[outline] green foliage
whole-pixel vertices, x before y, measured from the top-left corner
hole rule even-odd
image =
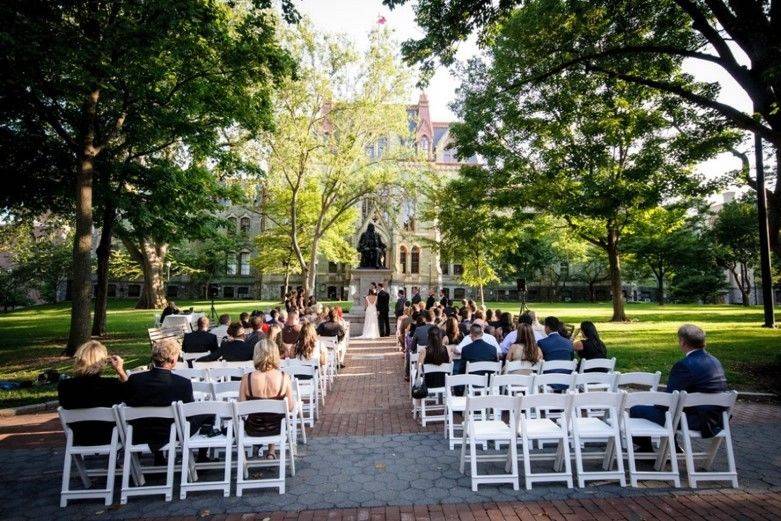
[[[714,239],[719,247],[717,251],[717,256],[719,264],[728,269],[735,269],[736,265],[743,264],[749,268],[753,268],[758,265],[760,247],[758,234],[756,230],[758,220],[756,203],[751,199],[746,200],[738,200],[725,204],[718,212],[715,217],[711,228]]]
[[[143,273],[137,262],[133,260],[125,250],[121,249],[115,249],[111,251],[109,263],[109,279],[118,280],[141,280],[143,277]]]

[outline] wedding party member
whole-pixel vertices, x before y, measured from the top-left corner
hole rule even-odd
[[[573,343],[573,347],[576,353],[581,360],[588,360],[602,358],[607,358],[607,350],[605,345],[601,339],[593,322],[589,321],[583,321],[580,325],[580,331],[581,339]],[[595,368],[588,371],[599,372],[607,372],[607,368]]]
[[[110,407],[124,401],[128,376],[125,371],[123,359],[116,355],[109,356],[106,347],[98,341],[90,340],[79,347],[75,352],[74,359],[73,377],[61,380],[58,384],[58,394],[60,405],[65,409],[80,409],[98,407]],[[100,445],[109,443],[114,425],[106,422],[79,422],[72,425],[75,445]],[[102,369],[109,364],[116,372],[119,378],[101,376]]]
[[[369,339],[376,339],[380,337],[377,306],[377,292],[373,287],[369,289],[368,295],[364,297],[364,319],[363,330],[360,338]]]
[[[543,354],[544,360],[548,361],[553,360],[572,360],[574,356],[574,351],[572,341],[562,336],[560,332],[562,325],[558,318],[549,315],[544,322],[547,337],[537,342]],[[564,371],[560,369],[558,372]]]
[[[446,295],[446,293],[444,289],[440,289],[439,294],[439,303],[443,308],[447,308],[449,301],[449,300]]]
[[[290,378],[280,371],[280,362],[278,346],[268,339],[262,339],[258,344],[253,353],[253,362],[255,370],[242,378],[239,390],[239,401],[245,401],[263,399],[285,400],[288,412],[293,410],[294,404]],[[256,413],[248,416],[244,424],[246,434],[250,436],[275,436],[279,434],[285,415],[272,413]],[[273,444],[269,444],[267,452],[267,459],[277,459],[276,448]]]
[[[426,309],[428,310],[432,308],[436,303],[435,290],[432,288],[430,288],[428,297],[426,301]]]
[[[422,298],[420,294],[419,288],[415,287],[414,289],[413,287],[413,296],[411,300],[412,304],[416,305],[422,302]]]
[[[390,294],[385,290],[383,282],[378,284],[377,303],[377,309],[379,324],[379,332],[381,337],[386,337],[390,335],[389,307],[390,301]]]
[[[403,315],[405,310],[411,303],[406,299],[405,292],[402,288],[398,292],[398,296],[397,300],[395,304],[394,312],[397,319]]]
[[[197,321],[197,330],[184,335],[182,350],[187,353],[211,352],[217,350],[218,346],[217,336],[208,331],[209,325],[209,319],[205,316],[200,316]]]
[[[221,344],[227,336],[227,330],[230,323],[230,315],[226,314],[221,314],[218,319],[218,326],[214,327],[210,331],[217,339],[218,344]]]
[[[168,301],[166,306],[161,313],[160,322],[162,324],[167,316],[172,315],[179,314],[180,310],[176,306],[174,301]]]
[[[705,332],[700,328],[691,324],[683,324],[677,333],[680,350],[685,356],[673,365],[668,378],[666,391],[670,393],[677,391],[684,391],[688,393],[718,393],[727,391],[727,382],[724,370],[719,360],[706,351]],[[689,429],[701,432],[703,438],[711,438],[719,433],[723,428],[721,407],[704,405],[685,409]],[[665,424],[665,408],[653,406],[635,406],[630,409],[630,417],[647,419],[661,425]],[[641,452],[652,452],[651,439],[634,439],[639,443]]]
[[[519,322],[516,331],[516,339],[507,352],[506,362],[517,361],[526,361],[535,364],[543,360],[543,355],[541,350],[537,344],[531,325],[525,322]],[[513,373],[526,375],[531,374],[531,368],[513,371]]]
[[[243,328],[239,322],[232,322],[228,328],[228,334],[227,338],[219,347],[216,351],[212,352],[208,355],[197,359],[198,362],[204,362],[221,360],[228,361],[248,361],[252,360],[254,346],[244,341],[245,333]]]

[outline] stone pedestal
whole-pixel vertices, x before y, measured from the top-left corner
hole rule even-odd
[[[345,318],[351,323],[351,336],[359,336],[363,330],[365,301],[364,298],[368,293],[372,282],[379,284],[384,282],[386,291],[389,291],[389,282],[391,274],[391,270],[386,268],[375,269],[367,268],[356,268],[351,271],[350,291],[350,295],[352,302],[351,309]],[[393,330],[395,325],[395,321],[391,321],[391,329]]]

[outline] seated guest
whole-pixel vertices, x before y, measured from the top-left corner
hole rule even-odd
[[[535,339],[538,341],[545,337],[546,335],[544,327],[539,321],[536,312],[530,310],[526,312],[531,316],[532,322],[532,328],[535,333]]]
[[[279,320],[279,310],[275,308],[274,308],[270,310],[268,318],[266,322],[267,326],[270,327],[274,325],[280,325]],[[266,332],[268,331],[263,331]]]
[[[498,345],[493,345],[497,342],[491,336],[484,335],[482,327],[478,324],[473,324],[470,328],[469,342],[460,350],[461,357],[457,373],[454,367],[454,373],[458,374],[465,373],[467,362],[476,362],[487,361],[496,362],[498,359]],[[493,339],[492,343],[486,339]],[[479,373],[483,375],[488,373]]]
[[[325,350],[320,349],[320,344],[317,340],[317,335],[313,324],[309,323],[305,323],[302,327],[297,341],[294,348],[293,356],[300,361],[309,362],[317,362],[318,367],[324,367],[327,362],[327,354]]]
[[[128,379],[125,404],[132,407],[164,407],[178,401],[189,403],[194,401],[191,381],[187,378],[173,374],[172,370],[179,358],[181,348],[176,340],[168,338],[155,343],[152,349],[152,362],[153,366],[151,370],[132,374]],[[155,456],[155,464],[160,465],[165,462],[159,448],[168,443],[171,420],[154,418],[133,421],[134,433],[133,443],[148,443]],[[204,419],[195,419],[191,423],[196,431]]]
[[[502,339],[512,331],[516,329],[513,325],[513,319],[511,313],[505,312],[500,314],[498,319],[494,325],[501,335]]]
[[[463,340],[463,336],[460,331],[458,320],[455,316],[449,316],[445,322],[444,331],[444,335],[449,345],[457,345]]]
[[[535,315],[533,311],[527,311],[519,316],[518,323],[524,323],[532,326],[535,339],[537,343],[547,336],[543,333],[538,333],[534,328],[533,324]],[[501,353],[506,354],[509,350],[510,346],[517,341],[517,327],[505,334],[501,344]]]
[[[727,384],[724,370],[719,360],[705,350],[705,332],[700,328],[691,324],[683,324],[678,331],[679,348],[685,356],[673,365],[668,378],[666,391],[670,393],[677,391],[684,391],[688,393],[718,393],[727,391]],[[704,405],[685,409],[690,430],[700,431],[703,438],[710,438],[718,434],[723,428],[721,407]],[[630,417],[647,419],[661,425],[665,423],[665,408],[653,406],[635,406],[630,409]],[[651,439],[634,438],[639,443],[641,452],[652,452]]]
[[[463,336],[466,337],[469,335],[469,327],[471,324],[471,311],[469,307],[465,305],[460,309],[459,314],[461,319],[459,327]]]
[[[184,335],[183,340],[183,344],[182,351],[188,353],[212,352],[218,349],[217,336],[208,331],[209,325],[209,319],[205,316],[200,316],[197,321],[197,330]]]
[[[58,394],[60,405],[65,409],[80,409],[98,407],[110,407],[124,400],[128,376],[124,370],[122,358],[116,355],[109,356],[106,347],[98,341],[91,340],[79,346],[74,356],[73,377],[58,381]],[[75,445],[100,445],[110,443],[111,435],[114,424],[107,422],[79,422],[72,425]],[[101,377],[101,370],[108,364],[118,373],[119,378]]]
[[[277,346],[279,353],[280,359],[285,359],[290,358],[286,348],[282,342],[282,337],[281,333],[282,329],[278,324],[270,326],[266,335],[266,338]]]
[[[428,388],[440,388],[445,386],[445,373],[441,373],[423,374],[423,364],[432,364],[436,365],[445,364],[450,362],[450,358],[447,346],[443,341],[441,330],[436,327],[429,328],[427,346],[422,348],[418,353],[418,373],[424,375],[424,382]]]
[[[239,322],[232,322],[228,328],[228,334],[227,338],[219,347],[216,351],[212,352],[208,355],[197,359],[198,362],[202,362],[222,360],[227,361],[248,361],[252,360],[254,345],[246,343],[244,339],[245,335],[244,330]]]
[[[485,319],[485,313],[482,309],[478,309],[478,310],[472,313],[472,324],[478,324],[482,327],[484,332],[486,327],[488,323]]]
[[[426,346],[428,341],[428,331],[433,327],[437,327],[432,324],[434,317],[433,311],[429,310],[421,313],[417,320],[413,334],[413,339],[415,346],[412,352],[417,352],[417,346]]]
[[[167,305],[163,310],[161,314],[160,323],[162,324],[165,318],[170,315],[179,314],[180,310],[176,306],[174,301],[168,301]]]
[[[242,312],[239,317],[239,322],[241,323],[242,327],[246,329],[250,329],[251,328],[251,324],[249,321],[249,313],[245,312]]]
[[[297,343],[302,326],[299,323],[297,310],[296,311],[288,312],[288,316],[282,329],[282,342],[287,346],[288,350]]]
[[[542,352],[536,342],[531,325],[525,322],[519,322],[516,331],[515,340],[508,350],[506,358],[506,362],[517,361],[526,361],[535,364],[543,360]],[[531,368],[513,371],[514,374],[531,374]]]
[[[588,360],[602,358],[607,358],[607,352],[606,347],[600,338],[594,323],[590,321],[583,321],[580,325],[580,329],[581,339],[573,343],[573,347],[580,360]],[[608,372],[605,368],[590,369],[589,372]]]
[[[277,345],[268,339],[261,339],[254,350],[253,362],[256,369],[242,378],[239,390],[239,401],[262,399],[286,400],[287,411],[292,411],[294,406],[290,377],[280,371],[280,360]],[[250,415],[245,419],[244,426],[246,434],[250,436],[275,436],[280,433],[281,423],[285,419],[285,415],[272,413],[256,413]],[[276,448],[273,444],[269,444],[266,457],[270,459],[276,459]]]
[[[537,342],[543,354],[544,361],[557,360],[572,360],[574,356],[574,349],[571,341],[560,334],[561,323],[557,317],[549,316],[544,321],[547,337]]]
[[[218,344],[221,344],[228,334],[227,330],[230,323],[230,315],[226,314],[219,315],[218,321],[219,325],[210,330],[210,334],[211,333],[216,336]]]
[[[453,305],[453,301],[451,299],[447,299],[445,304],[444,305],[444,309],[443,311],[446,317],[454,316],[458,313],[456,309]]]
[[[264,332],[262,330],[265,325],[262,314],[254,317],[250,320],[252,332],[246,336],[245,341],[248,344],[254,347],[259,340],[265,336]]]
[[[319,324],[316,329],[317,334],[324,337],[336,337],[338,342],[341,342],[344,338],[346,334],[344,327],[337,321],[336,313],[334,309],[330,309],[325,321]]]

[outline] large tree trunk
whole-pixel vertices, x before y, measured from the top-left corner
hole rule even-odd
[[[109,269],[113,232],[113,227],[116,214],[114,206],[107,196],[103,214],[103,223],[99,245],[96,250],[97,258],[97,273],[95,307],[93,315],[92,330],[92,336],[104,336],[106,333],[106,325],[108,290]]]
[[[623,293],[619,251],[618,248],[618,231],[613,227],[608,224],[608,238],[606,251],[608,256],[609,264],[610,280],[612,296],[613,315],[611,321],[618,322],[622,322],[626,321],[625,304]]]
[[[136,305],[136,309],[159,309],[164,307],[166,302],[165,282],[163,270],[166,253],[168,248],[168,244],[157,244],[148,240],[144,240],[139,244],[142,257],[142,266],[144,277],[144,289]]]
[[[745,264],[741,264],[741,275],[740,288],[743,302],[742,303],[744,307],[750,307],[750,300],[751,282],[748,276],[748,269]]]
[[[660,268],[659,272],[655,274],[657,281],[657,303],[660,307],[664,305],[664,269]]]

